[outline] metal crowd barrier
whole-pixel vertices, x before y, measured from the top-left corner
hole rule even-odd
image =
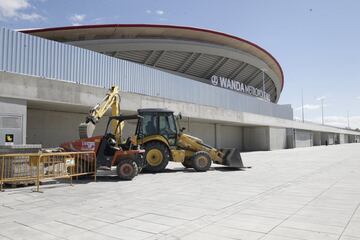
[[[36,191],[40,192],[40,181],[50,179],[70,179],[71,185],[73,177],[76,177],[86,175],[94,175],[94,181],[96,181],[96,156],[94,152],[88,151],[90,152],[69,152],[47,153],[12,154],[6,154],[0,155],[0,191],[3,191],[3,185],[7,183],[18,184],[34,183],[36,186]]]

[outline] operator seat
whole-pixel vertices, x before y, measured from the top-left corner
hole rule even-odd
[[[120,148],[116,147],[116,143],[115,136],[112,134],[107,134],[109,135],[105,136],[105,142],[104,155],[108,156],[112,156],[116,153],[115,152],[120,150]]]
[[[149,135],[154,134],[156,130],[156,129],[154,125],[153,121],[149,121],[146,126],[145,129],[146,129],[146,133]]]

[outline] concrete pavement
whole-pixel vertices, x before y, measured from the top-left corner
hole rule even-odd
[[[270,240],[323,239],[360,240],[360,144],[343,144],[345,145],[326,146],[264,152],[243,153],[244,163],[253,167],[242,171],[231,171],[223,167],[215,166],[207,173],[199,173],[184,169],[180,164],[170,164],[167,172],[156,174],[142,174],[130,182],[122,182],[109,177],[99,178],[98,182],[79,182],[72,187],[67,184],[42,186],[43,193],[32,193],[31,188],[9,189],[0,194],[0,239],[154,239],[257,239]]]

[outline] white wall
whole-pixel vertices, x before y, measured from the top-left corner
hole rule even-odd
[[[286,129],[284,128],[278,128],[270,127],[269,130],[270,148],[270,150],[282,149],[286,149],[287,147],[287,142]]]
[[[295,146],[296,148],[301,147],[309,147],[313,146],[313,133],[310,131],[305,131],[296,129],[295,136]]]
[[[80,123],[85,121],[86,114],[82,113],[74,113],[55,111],[32,109],[28,109],[28,116],[27,127],[28,131],[27,136],[27,142],[31,144],[41,144],[45,147],[56,147],[64,142],[79,139],[78,131],[78,127]],[[123,140],[130,136],[134,135],[136,127],[136,120],[132,120],[131,122],[126,122],[123,134]],[[108,118],[104,117],[96,124],[96,128],[93,136],[102,135],[104,134]]]
[[[356,136],[354,135],[349,135],[349,143],[354,143],[356,139]]]
[[[215,127],[214,123],[196,122],[192,120],[183,119],[180,126],[188,128],[185,132],[202,139],[206,144],[220,148],[237,148],[242,151],[262,151],[287,148],[292,146],[287,146],[286,139],[286,131],[293,132],[293,129],[288,129],[273,127],[243,127],[224,125],[219,124]],[[45,147],[55,147],[64,142],[78,139],[78,125],[85,120],[86,113],[71,113],[67,112],[33,109],[27,109],[27,143],[32,144],[41,144]],[[295,147],[301,147],[312,146],[312,132],[296,130],[296,136]],[[136,125],[135,121],[131,123],[127,123],[123,133],[124,139],[134,134]],[[104,117],[98,124],[94,135],[102,135],[105,130],[105,126],[108,118]],[[322,140],[332,135],[332,139],[334,139],[334,134],[322,133]],[[292,136],[287,136],[289,140]]]
[[[78,128],[79,124],[85,120],[86,114],[53,111],[32,109],[28,109],[28,116],[27,127],[28,131],[27,136],[27,143],[32,144],[41,144],[45,147],[56,147],[63,142],[75,140],[79,138],[78,132]],[[105,126],[107,119],[104,118],[97,124],[94,136],[103,134],[105,130]]]
[[[328,144],[328,145],[332,145],[335,144],[335,134],[333,133],[322,132],[321,135],[321,141],[322,145],[326,145],[326,140]]]
[[[244,134],[243,141],[243,150],[246,151],[265,151],[269,150],[270,146],[269,145],[269,127],[244,127],[243,130]]]
[[[343,134],[339,134],[339,143],[341,144],[345,143],[345,135]]]
[[[316,146],[320,146],[321,144],[321,133],[319,132],[313,132],[313,145]]]
[[[186,129],[186,132],[190,134],[203,140],[204,142],[205,143],[211,146],[215,146],[215,124],[212,124],[200,122],[194,122],[190,121],[189,126],[190,127]]]
[[[242,127],[232,126],[223,125],[217,124],[216,127],[216,138],[217,136],[216,142],[217,148],[236,148],[240,150],[240,151],[243,149],[242,144],[243,146],[242,137],[243,139],[243,134]]]
[[[6,98],[0,98],[0,145],[5,145],[5,134],[14,134],[14,144],[26,144],[26,132],[27,110],[27,104],[25,100],[12,99]]]
[[[340,144],[340,134],[336,133],[334,135],[334,144]]]
[[[183,132],[199,138],[203,140],[207,144],[217,148],[236,148],[242,151],[243,140],[242,142],[243,136],[243,132],[242,127],[208,123],[202,122],[197,122],[193,120],[185,118],[180,123],[181,127],[185,127],[187,129]]]

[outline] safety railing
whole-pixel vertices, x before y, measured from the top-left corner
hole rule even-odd
[[[3,191],[3,185],[8,183],[13,184],[21,184],[34,183],[36,186],[36,191],[40,192],[40,183],[42,180],[53,179],[70,179],[70,184],[72,184],[73,177],[76,177],[86,175],[93,175],[96,182],[96,157],[94,152],[57,152],[55,153],[40,153],[18,154],[6,154],[0,155],[0,191]]]

